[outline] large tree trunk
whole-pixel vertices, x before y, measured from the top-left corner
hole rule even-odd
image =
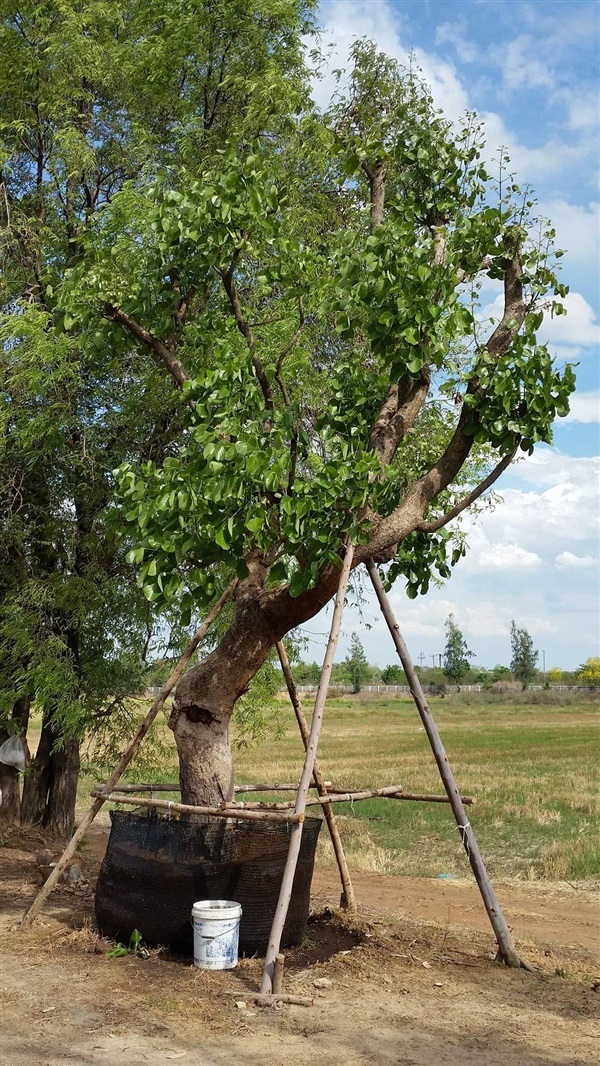
[[[186,803],[217,806],[234,796],[232,753],[229,738],[229,724],[236,700],[246,691],[250,681],[267,658],[278,636],[274,635],[267,619],[256,604],[246,601],[237,605],[234,622],[216,650],[186,674],[178,686],[169,723],[174,733],[179,755],[182,802]]]
[[[318,613],[335,592],[339,579],[339,569],[333,565],[322,578],[318,587],[294,599],[285,592],[264,589],[265,571],[259,562],[249,560],[251,574],[238,588],[232,624],[216,649],[186,674],[178,686],[169,723],[174,733],[179,755],[182,802],[199,805],[218,805],[233,798],[233,765],[228,726],[236,703],[279,640],[294,627]]]
[[[80,765],[80,742],[78,738],[71,738],[63,742],[63,747],[52,753],[50,786],[43,821],[44,827],[52,836],[65,841],[69,839],[74,829],[76,800]]]
[[[50,777],[50,767],[53,739],[51,721],[49,715],[44,715],[40,737],[35,755],[32,760],[25,776],[21,806],[21,824],[41,826],[43,822]]]
[[[80,761],[79,751],[80,743],[77,738],[67,739],[60,747],[56,748],[58,736],[53,726],[51,712],[44,715],[39,745],[25,779],[21,804],[21,823],[43,827],[51,836],[61,840],[68,839],[72,832],[75,819],[75,807]]]
[[[0,805],[0,826],[18,825],[20,821],[20,773],[16,768],[0,763],[0,788],[2,792],[2,801]],[[17,731],[27,750],[26,736],[30,705],[31,701],[29,697],[21,697],[14,704],[12,715],[12,720],[18,727]],[[4,730],[0,730],[0,744],[6,740],[10,734]]]

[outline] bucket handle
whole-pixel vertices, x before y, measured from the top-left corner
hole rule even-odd
[[[198,934],[200,939],[207,941],[212,941],[216,939],[225,935],[229,935],[232,930],[229,928],[217,933],[212,936],[208,936],[204,934]],[[196,928],[194,925],[194,918],[190,919],[190,924],[196,933]]]

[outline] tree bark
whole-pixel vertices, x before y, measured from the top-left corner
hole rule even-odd
[[[18,825],[20,820],[20,775],[17,769],[0,762],[0,788],[2,792],[2,801],[0,805],[0,826]],[[12,720],[18,727],[18,733],[27,748],[26,736],[31,698],[24,696],[15,701],[12,713]],[[0,744],[10,736],[9,732],[5,730],[0,730]]]
[[[56,747],[58,736],[53,725],[50,711],[43,718],[41,735],[36,754],[25,777],[21,807],[21,823],[41,827],[58,840],[66,840],[72,834],[75,818],[75,810],[80,761],[80,742],[78,738],[67,739],[60,747]]]
[[[37,749],[25,775],[21,805],[21,824],[42,826],[50,780],[50,768],[53,740],[51,721],[49,715],[45,714],[42,723],[42,727]]]
[[[75,811],[80,765],[80,738],[69,738],[60,749],[52,753],[50,786],[43,821],[44,827],[51,836],[61,841],[67,841],[72,834],[75,822]]]

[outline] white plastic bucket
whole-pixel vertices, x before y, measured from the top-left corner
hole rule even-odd
[[[205,900],[194,903],[192,909],[192,923],[194,931],[194,965],[199,968],[208,969],[230,969],[237,965],[238,957],[239,927],[242,910],[240,903],[226,900]]]

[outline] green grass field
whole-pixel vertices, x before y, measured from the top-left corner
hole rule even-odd
[[[597,704],[587,700],[564,705],[487,702],[456,696],[430,701],[461,791],[476,798],[468,813],[490,871],[497,878],[522,878],[573,881],[600,877],[600,726]],[[360,696],[328,699],[319,756],[322,772],[337,787],[366,788],[398,783],[408,792],[443,793],[423,728],[411,700],[405,697]],[[448,805],[377,799],[354,804],[337,804],[335,808],[353,868],[384,873],[432,876],[447,873],[466,875],[467,864]],[[255,748],[236,753],[236,783],[297,781],[303,754],[295,720],[287,704],[282,701],[283,737],[268,739]],[[334,862],[326,831],[321,832],[320,861]],[[161,780],[176,779],[176,757],[171,767],[165,766]],[[82,783],[82,801],[90,785],[89,778]],[[313,708],[306,699],[306,713]]]

